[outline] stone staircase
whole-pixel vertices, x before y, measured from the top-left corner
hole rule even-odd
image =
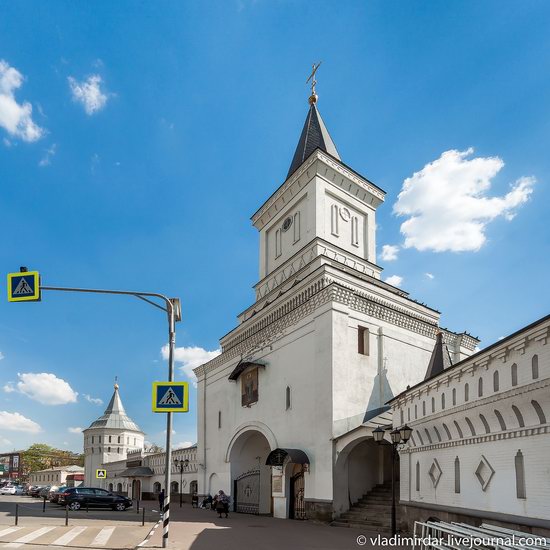
[[[331,523],[332,526],[361,528],[366,531],[379,532],[390,532],[391,528],[391,481],[375,486],[371,491],[364,495],[346,512]],[[397,485],[396,490],[396,498],[399,493],[399,489]]]

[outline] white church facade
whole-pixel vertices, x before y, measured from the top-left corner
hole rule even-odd
[[[382,417],[389,424],[387,401],[424,377],[439,330],[439,312],[411,299],[406,292],[380,280],[382,268],[376,263],[376,212],[386,196],[380,188],[343,163],[317,109],[316,96],[312,95],[304,127],[286,180],[251,218],[259,234],[259,282],[255,285],[256,301],[238,316],[238,326],[221,339],[222,354],[194,370],[198,380],[198,481],[200,494],[213,494],[221,488],[232,496],[236,511],[271,514],[281,518],[315,518],[330,521],[344,512],[365,493],[390,479],[390,458],[386,448],[377,447],[372,438],[373,420]],[[479,342],[469,334],[441,331],[454,362],[461,361],[471,355]]]
[[[414,521],[434,517],[444,521],[478,523],[482,520],[536,533],[549,533],[550,524],[550,315],[518,331],[458,363],[444,362],[422,381],[394,398],[391,403],[395,427],[407,423],[413,430],[410,441],[400,456],[400,510],[402,528],[410,527]],[[448,352],[442,344],[441,357]]]

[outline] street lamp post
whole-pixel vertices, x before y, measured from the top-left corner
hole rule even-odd
[[[180,497],[180,509],[182,506],[182,499],[183,479],[183,473],[185,469],[186,471],[189,463],[188,459],[182,460],[184,459],[176,459],[178,458],[174,459],[174,463],[177,469],[179,469],[180,475],[180,483],[179,487]]]
[[[375,442],[381,445],[384,444],[391,445],[392,463],[392,474],[391,478],[392,484],[392,497],[391,520],[391,532],[392,536],[396,536],[396,517],[395,466],[397,460],[399,445],[407,443],[410,438],[413,429],[405,425],[399,429],[395,429],[390,432],[391,443],[384,438],[385,434],[385,430],[383,428],[379,427],[372,431]]]

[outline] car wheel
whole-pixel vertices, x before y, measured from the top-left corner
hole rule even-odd
[[[126,507],[124,503],[122,502],[120,502],[115,504],[115,508],[113,508],[117,511],[125,511]]]
[[[69,507],[71,510],[76,511],[80,509],[81,508],[81,504],[79,502],[75,501],[70,504]]]

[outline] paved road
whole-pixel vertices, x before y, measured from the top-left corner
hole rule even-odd
[[[28,497],[0,496],[0,548],[22,548],[23,550],[79,548],[118,549],[135,548],[146,536],[159,518],[158,511],[153,511],[154,503],[146,503],[145,526],[142,526],[143,515],[131,509],[124,512],[116,512],[111,510],[93,509],[88,511],[69,512],[69,525],[65,527],[65,509],[59,506],[47,503],[45,513],[41,501]],[[15,504],[19,504],[19,524],[15,527]]]

